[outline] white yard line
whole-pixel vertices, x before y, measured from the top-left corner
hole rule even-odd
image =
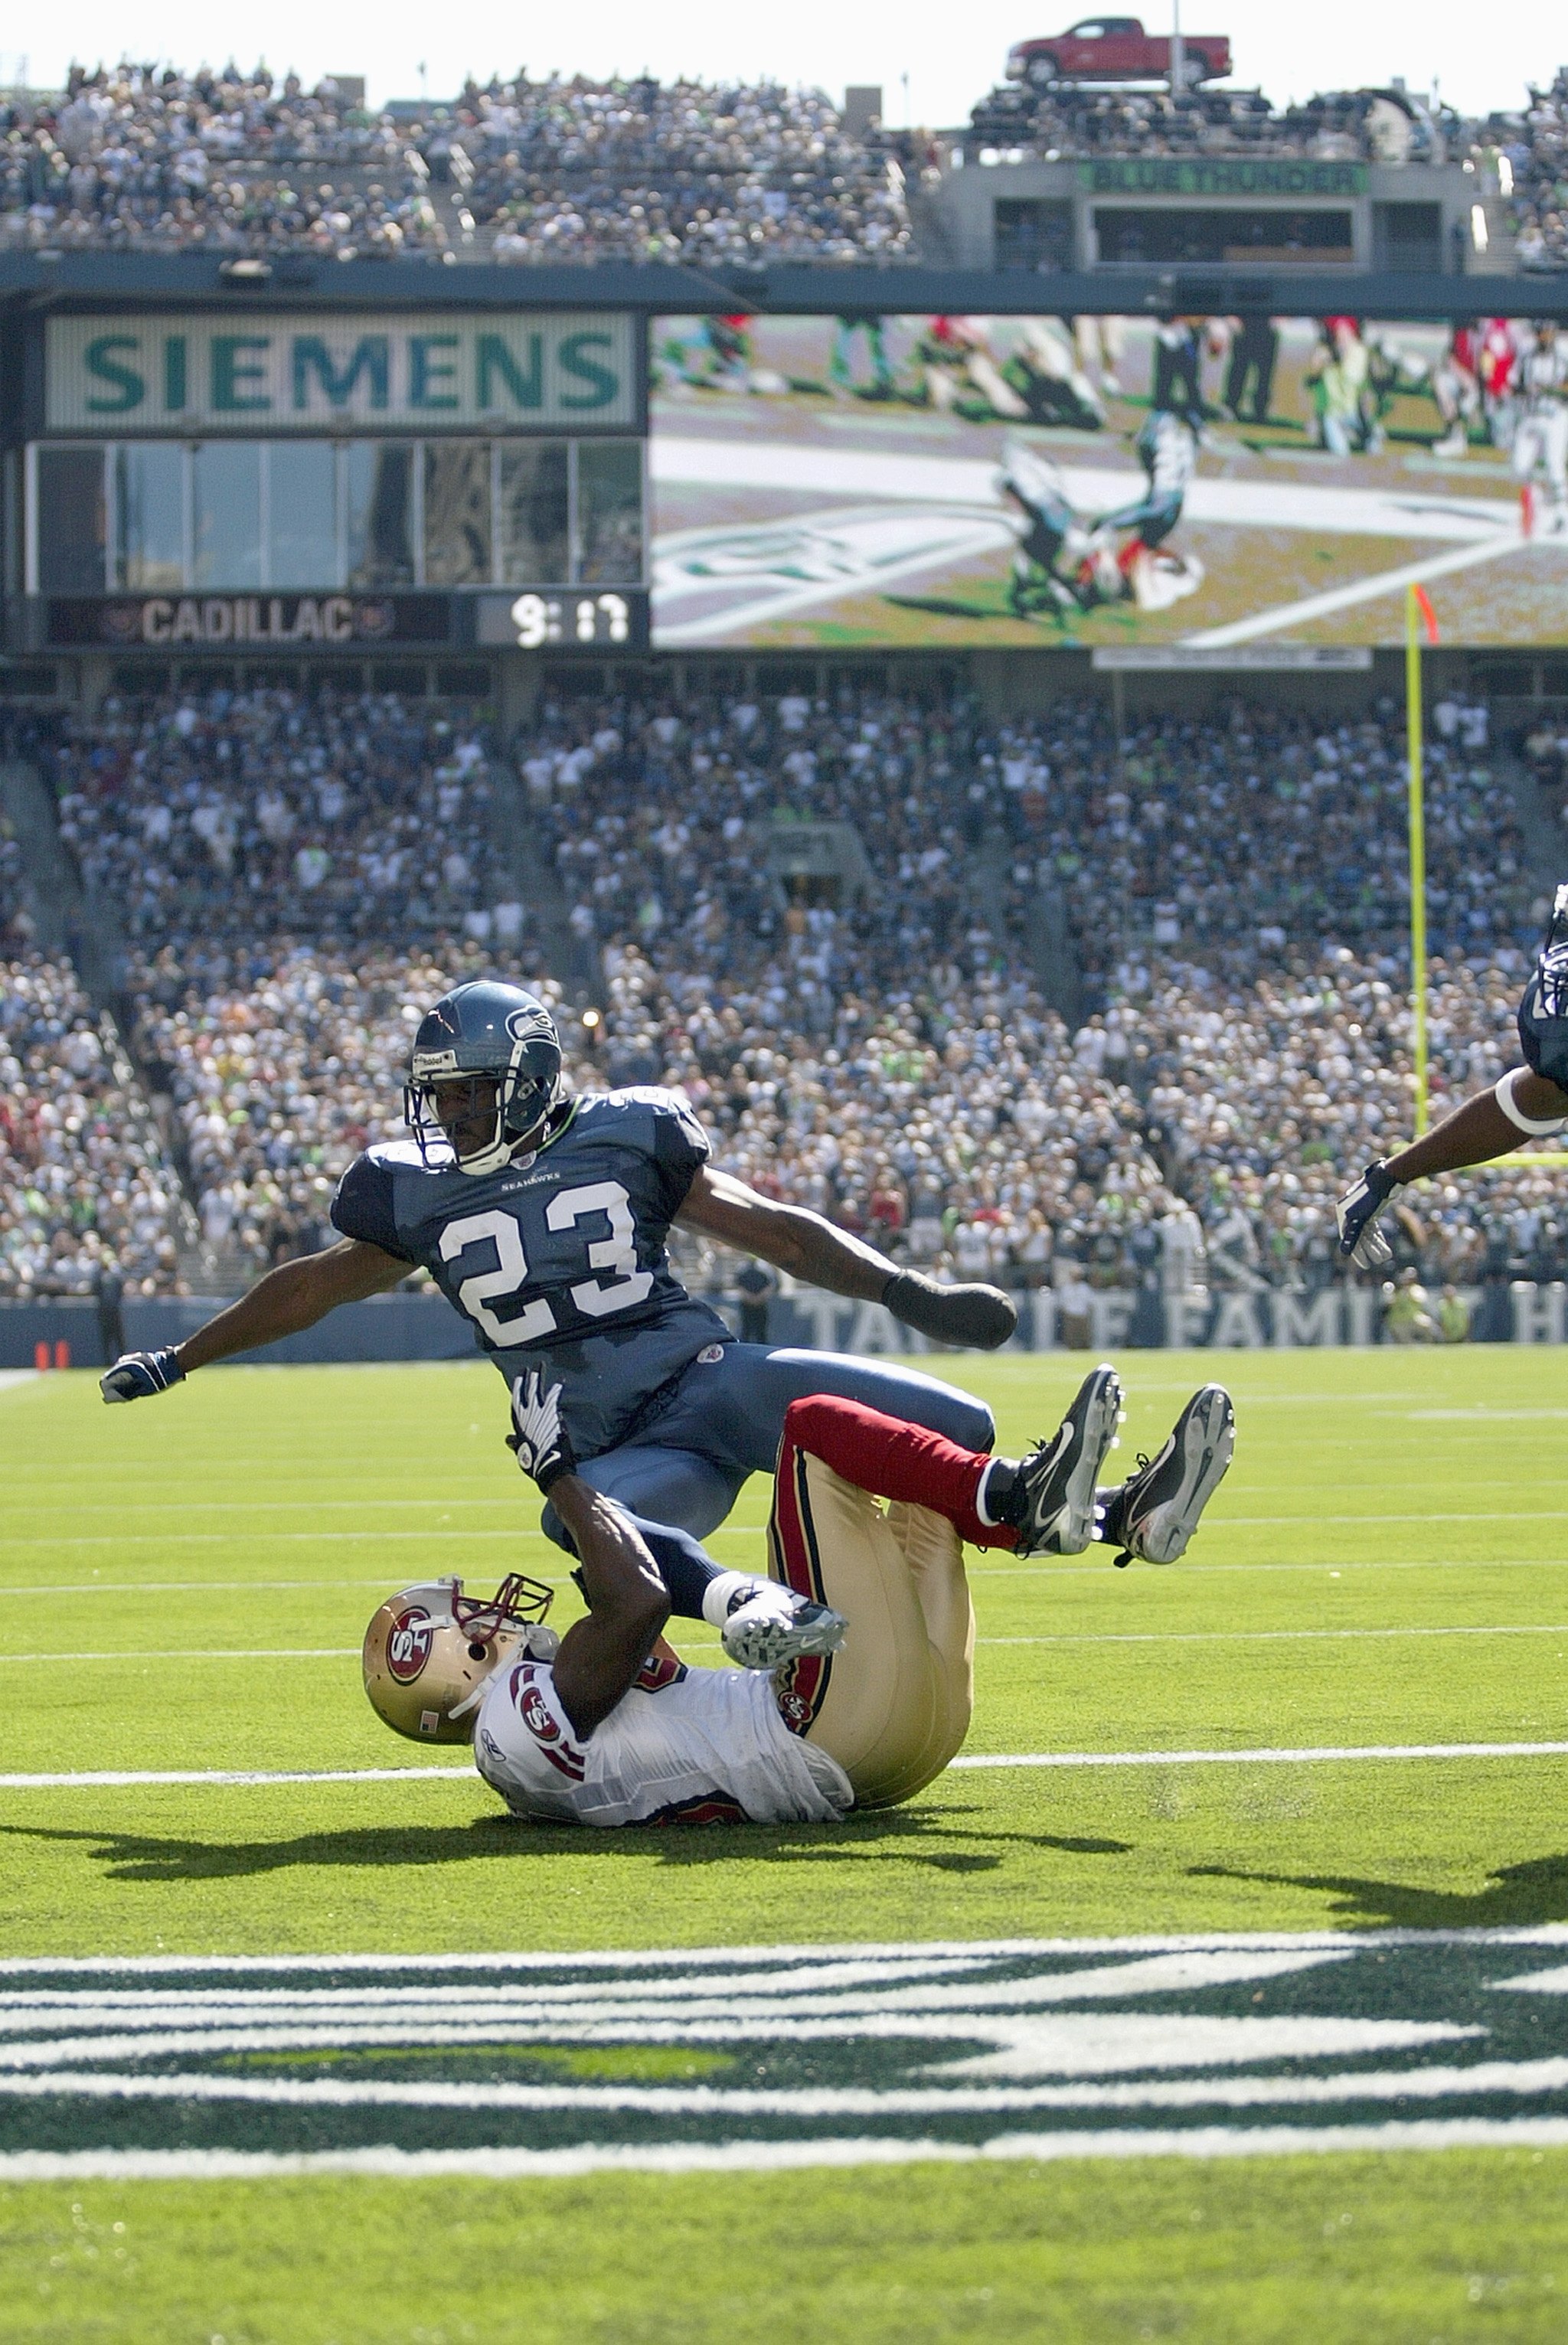
[[[0,1371],[0,1393],[36,1380],[39,1372],[35,1369]]]
[[[175,1954],[0,1956],[0,1977],[36,1978],[60,1976],[160,1979],[167,1975],[360,1974],[509,1973],[522,1974],[657,1968],[704,1973],[716,1964],[766,1965],[771,1974],[781,1964],[827,1961],[927,1963],[1055,1955],[1344,1951],[1410,1946],[1568,1946],[1568,1922],[1421,1929],[1408,1928],[1228,1931],[964,1939],[795,1942],[546,1951],[395,1953]]]
[[[1076,1645],[1162,1645],[1225,1642],[1377,1640],[1404,1638],[1484,1637],[1522,1635],[1568,1636],[1568,1627],[1557,1624],[1500,1624],[1483,1625],[1286,1629],[1248,1631],[1082,1632],[977,1638],[977,1645],[996,1647]]]
[[[1059,2162],[1066,2159],[1166,2157],[1197,2159],[1477,2147],[1556,2147],[1568,2146],[1568,2117],[1412,2119],[1371,2126],[1208,2127],[1160,2131],[1123,2129],[1005,2134],[978,2145],[878,2137],[805,2143],[736,2139],[708,2145],[582,2147],[559,2150],[484,2148],[407,2152],[392,2147],[292,2154],[217,2150],[21,2152],[0,2156],[0,2181],[210,2180],[340,2173],[403,2178],[464,2175],[495,2179],[572,2177],[598,2172],[759,2172],[925,2163]]]
[[[246,1787],[276,1784],[447,1781],[480,1789],[480,1779],[469,1765],[450,1764],[405,1767],[281,1771],[199,1770],[103,1770],[84,1771],[0,1774],[0,1789],[16,1790],[185,1786]]]
[[[869,497],[902,502],[999,508],[998,458],[936,457],[893,451],[833,449],[777,442],[729,442],[665,433],[650,443],[650,472],[654,482],[840,496],[859,505]],[[1512,501],[1410,489],[1198,477],[1186,486],[1184,512],[1190,521],[1243,527],[1272,527],[1330,533],[1457,540],[1517,529],[1517,509]],[[1064,491],[1078,511],[1093,513],[1120,509],[1141,489],[1141,468],[1070,464],[1060,467]],[[709,533],[693,529],[656,542],[656,554],[667,544]]]
[[[358,1645],[344,1649],[201,1649],[158,1650],[130,1649],[119,1651],[65,1651],[0,1655],[0,1667],[70,1662],[95,1663],[179,1662],[190,1660],[226,1660],[359,1659],[362,1649]]]
[[[1468,1624],[1457,1626],[1379,1627],[1237,1631],[1075,1632],[976,1638],[977,1646],[997,1648],[1069,1646],[1176,1645],[1242,1642],[1381,1640],[1408,1638],[1490,1637],[1524,1635],[1568,1637],[1568,1624]],[[361,1658],[361,1646],[342,1648],[189,1649],[0,1653],[0,1667],[73,1663],[184,1662],[192,1660],[350,1660]],[[681,1635],[683,1651],[718,1651],[719,1639],[697,1633]]]
[[[1277,1764],[1471,1759],[1516,1759],[1568,1756],[1568,1741],[1510,1742],[1238,1749],[1216,1751],[1150,1751],[1131,1752],[962,1755],[950,1761],[950,1768],[966,1770],[1067,1769],[1182,1765]]]
[[[1125,1751],[962,1755],[950,1762],[950,1769],[973,1771],[1061,1770],[1444,1760],[1516,1760],[1568,1757],[1568,1741],[1492,1742]],[[448,1781],[480,1789],[478,1776],[463,1765],[319,1770],[102,1770],[74,1771],[0,1773],[0,1789],[28,1791],[176,1786],[246,1787],[275,1784]]]
[[[1418,584],[1516,553],[1529,543],[1514,529],[1438,556],[1421,559],[1300,601],[1254,614],[1247,618],[1190,635],[1183,641],[1192,648],[1226,648],[1272,635]]]

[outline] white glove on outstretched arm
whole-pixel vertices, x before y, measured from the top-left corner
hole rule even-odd
[[[546,1493],[554,1480],[575,1469],[575,1459],[560,1418],[561,1384],[544,1388],[542,1372],[532,1370],[517,1380],[513,1390],[514,1433],[508,1436],[508,1444],[515,1452],[519,1466]]]
[[[1380,1267],[1392,1261],[1392,1250],[1388,1239],[1378,1225],[1378,1218],[1398,1184],[1380,1162],[1369,1165],[1351,1188],[1339,1201],[1336,1208],[1339,1237],[1339,1252],[1356,1266],[1367,1270]]]

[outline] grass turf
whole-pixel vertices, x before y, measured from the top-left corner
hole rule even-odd
[[[720,2178],[599,2177],[578,2183],[369,2182],[26,2187],[0,2196],[0,2335],[457,2343],[479,2336],[748,2337],[805,2317],[825,2337],[1546,2338],[1563,2333],[1553,2289],[1568,2286],[1560,2154],[1447,2152],[1399,2157]],[[471,1776],[434,1782],[7,1791],[0,1838],[0,1942],[7,1954],[563,1947],[1568,1920],[1565,1761],[1462,1761],[951,1774],[907,1810],[839,1829],[597,1838],[516,1829]],[[1145,1750],[1564,1739],[1568,1514],[1551,1465],[1565,1418],[1538,1353],[1495,1351],[1128,1356],[1127,1449],[1153,1446],[1192,1382],[1220,1368],[1237,1394],[1238,1459],[1189,1558],[1174,1571],[977,1561],[977,1752]],[[8,1769],[365,1767],[416,1759],[381,1731],[358,1691],[357,1641],[381,1592],[433,1569],[559,1571],[503,1447],[500,1386],[482,1367],[214,1371],[155,1405],[106,1412],[87,1377],[51,1377],[0,1392],[6,1503],[0,1550],[0,1668]],[[1077,1373],[1064,1358],[953,1363],[994,1406],[1003,1448],[1054,1423]],[[715,1548],[728,1561],[756,1560],[767,1488],[754,1482]],[[548,2284],[516,2292],[529,2255]]]

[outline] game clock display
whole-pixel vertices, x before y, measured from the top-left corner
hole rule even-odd
[[[637,651],[647,648],[648,638],[647,591],[638,588],[540,587],[479,597],[476,636],[483,646],[504,645],[525,650]]]

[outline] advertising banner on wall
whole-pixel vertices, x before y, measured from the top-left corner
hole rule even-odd
[[[1245,645],[1371,646],[1400,641],[1404,586],[1424,584],[1441,609],[1445,642],[1464,645],[1568,643],[1568,339],[1522,320],[1387,325],[1359,318],[926,317],[861,312],[838,317],[665,319],[653,329],[654,628],[656,646],[1186,646],[1218,653]]]
[[[639,429],[641,322],[627,313],[422,310],[403,314],[272,315],[208,320],[176,313],[51,317],[46,324],[46,418],[50,433],[136,438],[149,432],[257,434],[331,430],[545,431]]]

